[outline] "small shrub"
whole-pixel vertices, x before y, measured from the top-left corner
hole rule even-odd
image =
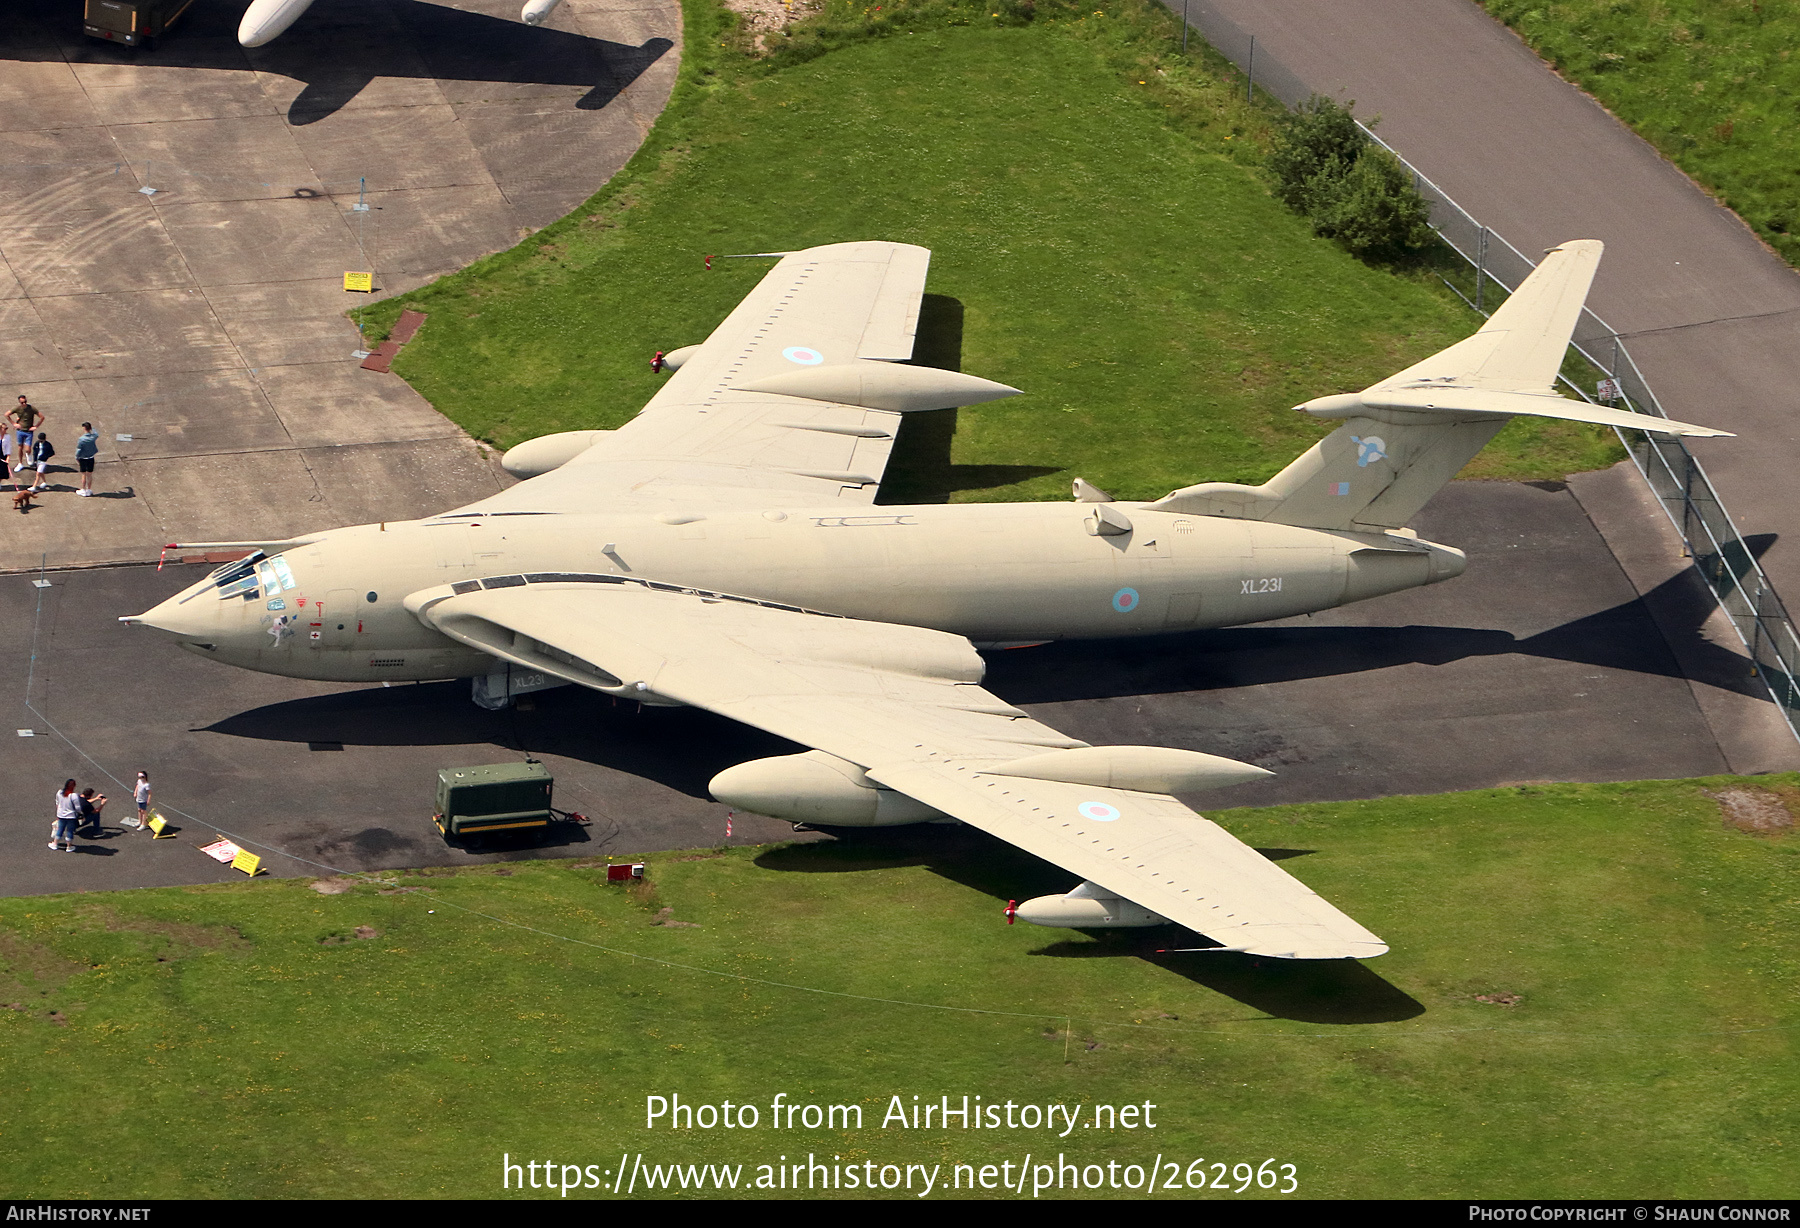
[[[1356,256],[1367,258],[1399,258],[1430,243],[1429,210],[1396,158],[1372,141],[1356,122],[1350,109],[1316,94],[1282,120],[1267,162],[1277,198],[1312,220],[1315,233],[1336,240]]]

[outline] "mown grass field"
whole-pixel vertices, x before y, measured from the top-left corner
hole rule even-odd
[[[1800,3],[1782,0],[1482,0],[1488,11],[1517,31],[1536,51],[1735,211],[1790,263],[1800,263],[1800,140],[1794,121],[1794,99],[1800,92],[1800,60],[1795,32],[1800,23]]]
[[[1326,241],[1269,196],[1257,174],[1271,115],[1244,102],[1222,62],[1177,54],[1177,29],[1162,7],[1126,0],[1095,10],[1041,3],[1032,22],[957,0],[893,6],[878,20],[837,4],[768,60],[746,54],[704,0],[690,0],[683,80],[649,144],[611,185],[576,214],[471,269],[367,312],[377,336],[405,305],[429,311],[431,321],[395,367],[453,421],[501,448],[555,430],[622,425],[659,386],[647,368],[651,352],[701,341],[769,266],[765,260],[720,260],[705,270],[706,255],[781,250],[866,237],[919,243],[934,250],[928,307],[931,360],[1015,385],[1030,395],[959,414],[947,458],[904,447],[883,500],[1064,498],[1076,473],[1126,498],[1153,498],[1196,480],[1263,481],[1323,432],[1289,407],[1315,396],[1362,387],[1471,332],[1479,321],[1424,267],[1398,273],[1365,266]],[[1624,455],[1607,431],[1543,421],[1515,424],[1469,471],[1474,476],[1551,477],[1612,463]]]
[[[830,844],[655,855],[646,888],[607,887],[592,863],[521,861],[502,867],[367,876],[328,896],[301,880],[0,900],[0,1077],[7,1197],[500,1197],[501,1157],[595,1167],[604,1184],[622,1152],[651,1164],[744,1164],[744,1185],[780,1156],[899,1166],[1039,1162],[1059,1152],[1082,1165],[1206,1161],[1291,1164],[1301,1197],[1791,1197],[1800,1073],[1795,1052],[1799,845],[1793,833],[1753,834],[1727,825],[1705,788],[1755,788],[1800,798],[1800,777],[1742,780],[1516,787],[1456,795],[1225,812],[1221,821],[1389,940],[1393,952],[1367,964],[1299,965],[1227,955],[1146,953],[1168,940],[1004,926],[1004,899],[1068,886],[1064,876],[963,830],[926,827]],[[928,1131],[879,1126],[891,1101],[970,1095],[990,1103],[1153,1104],[1156,1129]],[[759,1106],[759,1129],[645,1129],[647,1095]],[[771,1129],[776,1094],[791,1102],[864,1106],[863,1129]]]

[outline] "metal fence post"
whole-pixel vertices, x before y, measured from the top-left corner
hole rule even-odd
[[[1183,0],[1182,17],[1182,36],[1181,51],[1184,56],[1187,51],[1189,20],[1188,19],[1188,0]]]
[[[1475,296],[1475,308],[1478,313],[1482,311],[1483,284],[1485,272],[1485,264],[1488,242],[1488,232],[1486,226],[1481,226],[1478,233]]]
[[[1247,67],[1247,84],[1246,101],[1253,104],[1253,90],[1256,40],[1253,34],[1250,39]]]

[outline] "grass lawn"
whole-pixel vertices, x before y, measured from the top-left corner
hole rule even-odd
[[[1271,198],[1257,175],[1270,114],[1241,100],[1220,62],[1178,56],[1176,26],[1163,8],[1129,0],[1096,10],[1039,5],[1034,22],[955,3],[901,4],[884,37],[858,37],[859,15],[834,10],[799,30],[801,49],[760,61],[740,51],[705,0],[689,0],[687,55],[676,96],[649,144],[611,186],[570,217],[467,271],[368,310],[377,336],[406,304],[429,311],[432,320],[395,368],[456,423],[501,447],[556,430],[622,425],[659,386],[647,368],[651,352],[701,341],[769,266],[765,260],[702,261],[707,254],[785,250],[864,237],[916,242],[934,250],[927,314],[932,360],[1021,387],[1030,395],[959,414],[948,454],[903,446],[883,501],[1064,498],[1076,473],[1124,498],[1153,498],[1196,480],[1262,481],[1322,433],[1290,407],[1317,395],[1360,388],[1468,334],[1480,322],[1424,268],[1396,274],[1357,262]],[[1472,476],[1549,477],[1610,464],[1624,455],[1609,432],[1572,423],[1516,423],[1471,469]]]
[[[1514,29],[1538,52],[1737,213],[1792,264],[1800,258],[1800,134],[1794,122],[1794,99],[1800,92],[1800,56],[1795,55],[1800,3],[1790,0],[1722,3],[1714,0],[1482,0],[1488,12]]]
[[[1734,830],[1702,787],[1761,788],[1800,798],[1800,778],[1507,788],[1466,794],[1227,812],[1220,819],[1393,943],[1381,960],[1309,966],[1223,955],[1153,955],[1139,934],[1086,935],[1000,924],[1000,900],[1067,886],[1066,877],[959,828],[902,829],[842,843],[657,855],[644,888],[608,887],[592,863],[549,861],[361,878],[334,895],[293,880],[0,900],[0,1076],[6,1197],[499,1197],[502,1157],[587,1166],[605,1183],[624,1152],[649,1164],[740,1164],[745,1186],[778,1157],[903,1166],[1040,1162],[1060,1152],[1081,1165],[1209,1162],[1292,1164],[1300,1197],[1789,1197],[1797,1181],[1796,836]],[[881,1128],[889,1107],[967,1095],[994,1104],[1155,1104],[1155,1127],[1060,1131]],[[646,1096],[677,1094],[687,1103],[758,1105],[758,1129],[645,1129]],[[790,1102],[863,1106],[863,1128],[772,1129],[770,1106],[781,1092]]]

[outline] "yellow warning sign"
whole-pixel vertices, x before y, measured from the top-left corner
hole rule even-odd
[[[260,871],[260,856],[248,852],[240,849],[230,863],[232,868],[240,870],[252,877],[256,876]]]
[[[373,272],[365,272],[345,271],[344,276],[344,287],[345,291],[372,293],[373,289]]]
[[[173,838],[175,832],[170,829],[164,817],[158,812],[152,812],[148,824],[153,833],[153,838]]]

